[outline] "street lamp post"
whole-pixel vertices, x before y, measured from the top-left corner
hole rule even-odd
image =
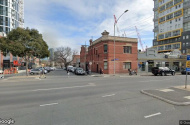
[[[118,21],[122,15],[126,13],[128,10],[125,10],[117,20],[115,20],[114,25],[114,76],[115,74],[115,26]]]

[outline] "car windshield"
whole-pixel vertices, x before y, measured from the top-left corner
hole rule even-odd
[[[81,68],[77,68],[77,70],[84,70]]]

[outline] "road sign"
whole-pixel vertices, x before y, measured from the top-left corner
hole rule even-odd
[[[190,61],[186,61],[186,68],[190,68]]]
[[[114,59],[111,59],[111,61],[114,61]],[[120,60],[116,58],[115,60]]]
[[[92,65],[92,62],[89,62],[89,65]]]
[[[186,68],[186,72],[190,72],[190,68]]]
[[[187,55],[187,61],[190,61],[190,55]]]

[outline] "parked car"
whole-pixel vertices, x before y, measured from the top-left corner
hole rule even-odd
[[[186,75],[186,70],[182,70],[181,73],[182,75]],[[187,72],[187,75],[190,75],[190,72]]]
[[[74,67],[72,66],[67,66],[67,70],[71,72],[71,69]]]
[[[44,74],[47,74],[49,72],[44,68]],[[42,72],[42,68],[44,67],[38,67],[38,68],[35,69],[40,69]]]
[[[56,70],[56,67],[50,67],[51,72],[52,71]]]
[[[40,74],[41,70],[39,68],[37,69],[32,69],[28,72],[32,75],[37,74]]]
[[[44,66],[45,70],[47,70],[48,73],[53,70],[50,69],[50,67],[45,67]]]
[[[77,75],[85,75],[87,73],[81,68],[76,68],[75,73]]]
[[[72,67],[71,69],[71,73],[72,71],[74,74],[76,67]]]
[[[175,70],[171,70],[170,68],[166,67],[154,67],[152,68],[152,72],[155,76],[159,75],[163,76],[168,74],[175,75]]]

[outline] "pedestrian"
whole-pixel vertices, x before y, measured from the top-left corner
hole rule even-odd
[[[100,74],[102,74],[102,69],[100,67]]]
[[[44,67],[42,67],[40,73],[40,77],[39,78],[41,78],[41,77],[46,78],[45,74],[45,70]]]
[[[69,74],[69,70],[67,70],[67,75],[69,79],[70,72]]]
[[[132,69],[128,69],[129,75],[132,75],[131,70]]]

